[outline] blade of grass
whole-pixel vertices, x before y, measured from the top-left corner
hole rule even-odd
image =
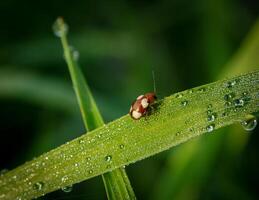
[[[219,81],[189,90],[168,97],[155,103],[153,109],[149,115],[139,120],[132,120],[129,115],[123,117],[92,131],[45,154],[17,168],[2,175],[0,181],[0,199],[28,199],[35,198],[68,185],[71,185],[102,174],[145,158],[187,141],[204,133],[244,120],[248,114],[259,112],[259,70],[236,77]],[[212,110],[216,117],[213,123],[208,121],[208,106]],[[229,103],[224,98],[225,94],[235,93],[235,99]],[[236,104],[238,98],[245,101],[243,105]],[[244,92],[248,93],[244,96]]]
[[[66,25],[62,18],[58,18],[54,25],[56,29],[53,31],[58,31],[59,36],[61,40],[64,51],[65,60],[66,60],[69,70],[81,112],[86,129],[89,131],[93,130],[103,125],[104,123],[96,104],[90,90],[73,54],[75,53],[69,46],[66,35],[67,35]],[[132,188],[129,180],[127,176],[124,168],[120,168],[102,175],[103,180],[105,187],[107,196],[109,200],[116,199],[136,199],[134,192]]]

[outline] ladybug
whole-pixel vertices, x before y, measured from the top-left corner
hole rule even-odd
[[[146,114],[149,107],[152,103],[154,103],[157,98],[155,93],[153,92],[149,92],[151,93],[146,93],[145,95],[141,95],[137,97],[137,98],[132,104],[129,113],[132,118],[136,120],[140,119],[140,118]]]

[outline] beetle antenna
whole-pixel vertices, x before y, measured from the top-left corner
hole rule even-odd
[[[154,93],[156,93],[156,88],[155,75],[154,70],[152,70],[153,84]]]

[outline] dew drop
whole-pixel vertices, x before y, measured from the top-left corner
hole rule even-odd
[[[228,93],[230,94],[226,94],[224,97],[224,100],[229,101],[235,97],[235,94],[233,93]]]
[[[75,61],[78,61],[80,54],[77,50],[73,50],[72,53],[72,55]]]
[[[83,139],[79,139],[78,143],[79,141],[79,144],[83,144],[84,142],[84,140]]]
[[[234,102],[235,107],[240,107],[244,106],[244,100],[242,99],[235,99]]]
[[[11,178],[14,180],[18,179],[17,178],[17,176],[15,175]]]
[[[215,121],[216,117],[216,115],[215,114],[211,114],[210,116],[209,114],[207,119],[210,123],[211,122]]]
[[[251,100],[251,96],[249,96],[247,92],[243,92],[242,94],[242,98],[245,102],[249,102]]]
[[[124,147],[124,144],[121,144],[119,145],[120,149],[124,149],[125,145]]]
[[[205,88],[201,88],[197,90],[200,92],[203,92],[207,90]]]
[[[182,94],[178,94],[177,93],[176,98],[180,98],[184,96]]]
[[[214,124],[211,124],[207,126],[206,129],[208,132],[212,132],[214,130],[215,126]]]
[[[72,191],[73,187],[74,186],[71,185],[67,186],[61,188],[62,191],[67,193]]]
[[[107,155],[106,157],[105,155],[105,161],[107,162],[111,162],[112,158],[112,156],[111,155]]]
[[[69,46],[70,51],[74,60],[77,61],[78,61],[80,55],[78,51],[72,46]]]
[[[39,191],[43,189],[44,185],[44,183],[42,182],[37,182],[33,184],[33,189]]]
[[[88,173],[88,174],[92,174],[93,172],[93,170],[89,170]]]
[[[249,94],[247,92],[243,92],[242,94],[243,96],[247,96]]]
[[[247,131],[251,131],[254,130],[257,125],[257,122],[258,124],[256,117],[254,116],[249,117],[248,119],[241,121],[241,124],[243,128]]]
[[[230,107],[232,104],[232,102],[228,101],[226,102],[225,103],[225,107]]]
[[[64,182],[68,181],[69,177],[68,179],[68,176],[63,176],[65,177],[62,177],[61,181]]]
[[[208,115],[212,114],[212,110],[207,110],[207,113]]]
[[[59,17],[54,23],[52,27],[53,29],[54,34],[58,37],[62,37],[62,36],[67,34],[68,32],[68,25],[64,22],[63,18]]]
[[[227,88],[231,88],[236,85],[237,81],[235,80],[227,82]]]
[[[223,117],[227,116],[227,113],[225,112],[223,112],[221,116]]]
[[[181,104],[183,106],[187,106],[188,105],[188,101],[186,100],[184,101],[182,101]]]

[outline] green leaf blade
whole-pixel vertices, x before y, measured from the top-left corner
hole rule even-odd
[[[249,114],[259,112],[259,98],[258,94],[259,86],[259,71],[255,71],[237,77],[216,82],[209,84],[173,95],[157,102],[149,115],[139,120],[133,120],[127,115],[78,138],[47,153],[34,160],[23,165],[3,175],[0,180],[0,194],[6,195],[1,199],[14,199],[18,197],[27,198],[34,198],[68,185],[74,184],[90,178],[143,159],[182,143],[192,138],[208,132],[208,126],[213,125],[213,129],[217,129],[243,120]],[[226,106],[226,101],[224,95],[235,92],[235,99],[243,98],[244,91],[250,96],[242,107],[234,105]],[[213,123],[208,122],[208,109],[213,111],[217,116]],[[45,183],[41,190],[37,190],[32,186],[40,182]],[[229,87],[229,83],[235,82],[237,83],[233,87]],[[187,105],[182,103],[187,100]],[[110,156],[109,160],[106,156]]]
[[[80,108],[83,119],[84,124],[87,130],[90,131],[95,129],[103,125],[104,123],[100,113],[85,79],[82,72],[79,67],[76,60],[73,55],[74,55],[73,50],[69,47],[66,35],[65,29],[66,25],[62,19],[58,18],[56,22],[57,30],[59,30],[60,36],[64,51],[65,59],[68,65],[69,70],[77,98]],[[136,199],[135,195],[125,171],[122,167],[118,169],[114,170],[114,172],[109,172],[105,175],[103,175],[103,179],[108,199],[110,200],[115,199]],[[122,175],[120,174],[124,174],[124,178]]]
[[[61,37],[61,39],[64,50],[65,59],[67,63],[71,77],[74,88],[80,108],[84,123],[85,126],[88,131],[92,130],[104,124],[104,123],[101,116],[90,90],[82,73],[79,67],[74,59],[72,55],[71,49],[68,44],[66,37],[64,36],[65,37]]]

